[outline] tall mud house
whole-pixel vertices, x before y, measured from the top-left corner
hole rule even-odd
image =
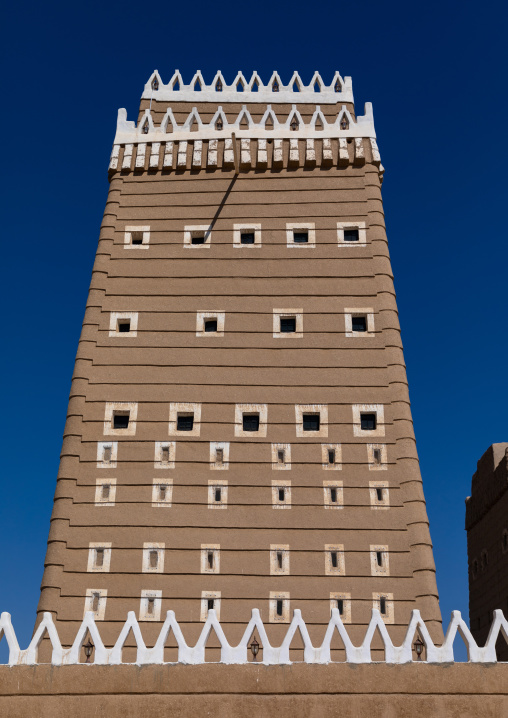
[[[301,609],[314,644],[321,641],[333,607],[338,609],[354,641],[362,641],[373,607],[379,609],[395,641],[401,642],[412,610],[417,607],[437,640],[441,630],[433,555],[414,435],[381,195],[382,171],[370,103],[356,116],[351,79],[336,73],[329,85],[316,73],[307,86],[296,73],[286,86],[276,72],[266,85],[255,73],[249,82],[240,73],[230,86],[219,72],[208,86],[199,71],[187,86],[177,71],[167,85],[156,71],[143,90],[137,124],[120,111],[109,169],[110,185],[74,371],[39,609],[52,612],[64,645],[72,644],[85,610],[93,611],[106,645],[113,645],[130,610],[135,612],[148,645],[153,645],[168,610],[174,610],[188,643],[197,640],[209,610],[214,608],[230,643],[240,640],[253,608],[259,608],[273,645],[281,642],[295,609]]]

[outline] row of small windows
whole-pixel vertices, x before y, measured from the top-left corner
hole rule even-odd
[[[173,479],[153,479],[152,488],[152,507],[171,508],[173,501]],[[281,508],[290,509],[292,505],[292,486],[290,480],[272,480],[271,485],[271,504],[273,508]],[[207,502],[208,508],[227,508],[228,504],[229,485],[227,480],[209,480],[208,485],[208,495]],[[116,479],[96,479],[95,506],[114,506],[116,502],[117,486]],[[344,490],[342,481],[323,481],[323,507],[328,508],[344,508]],[[388,481],[369,481],[369,488],[370,504],[372,508],[390,508],[389,485]],[[308,503],[304,506],[308,509]]]
[[[163,469],[174,469],[176,464],[176,442],[155,442],[154,468]],[[209,451],[210,469],[217,470],[228,470],[230,462],[230,442],[209,442]],[[271,463],[273,469],[282,470],[290,470],[292,466],[292,460],[291,443],[271,443]],[[97,468],[116,468],[118,457],[118,442],[98,442],[97,451]],[[342,445],[338,444],[321,444],[321,461],[323,469],[332,470],[342,470]],[[383,444],[367,444],[367,459],[369,470],[384,470],[388,469],[387,458],[387,446]]]
[[[280,309],[273,309],[272,333],[274,338],[303,338],[303,309]],[[371,337],[375,335],[373,308],[345,308],[345,337]],[[201,311],[196,313],[196,337],[209,337],[213,335],[224,337],[226,312],[214,311]],[[133,338],[137,337],[138,325],[138,312],[110,312],[109,337]]]
[[[160,621],[162,608],[162,590],[141,590],[140,606],[137,620],[146,621]],[[268,612],[270,623],[290,623],[290,593],[279,591],[270,592]],[[87,589],[84,610],[93,612],[95,620],[105,620],[107,598],[107,589],[92,589]],[[338,611],[343,623],[352,623],[352,602],[350,593],[330,592],[330,614],[333,615],[333,611]],[[203,622],[207,620],[209,611],[214,610],[217,620],[221,620],[221,606],[222,600],[220,591],[201,591],[200,620]],[[377,593],[372,593],[372,606],[379,611],[385,623],[394,623],[394,604],[393,593]]]
[[[480,559],[475,558],[472,563],[471,574],[472,572],[472,578],[476,579],[480,571],[485,572],[489,564],[489,554],[487,550],[483,549],[480,554]],[[502,533],[501,540],[501,550],[503,554],[508,552],[508,529],[504,528]]]
[[[235,404],[235,436],[240,437],[256,435],[266,438],[268,423],[268,404]],[[328,437],[328,405],[295,405],[296,433],[297,437]],[[138,403],[108,402],[105,409],[104,435],[134,435],[136,430]],[[180,435],[199,436],[201,427],[201,403],[169,403],[169,435]],[[355,436],[385,436],[384,406],[377,404],[352,405],[353,423],[353,432]]]
[[[112,543],[90,542],[89,547],[87,572],[107,572],[111,571]],[[144,543],[142,554],[142,573],[164,573],[165,553],[165,543]],[[329,544],[324,547],[324,575],[346,575],[346,566],[344,544]],[[270,575],[290,575],[290,550],[289,545],[271,545],[269,555]],[[390,576],[388,545],[370,545],[370,571],[372,576]],[[207,573],[220,574],[220,544],[202,544],[200,554],[200,573]],[[189,565],[187,561],[186,571],[189,572]]]
[[[316,247],[316,234],[315,223],[286,223],[286,246],[291,247]],[[338,246],[366,246],[366,222],[352,222],[336,222]],[[261,224],[234,224],[233,229],[233,247],[239,247],[254,248],[262,246],[262,231]],[[189,225],[184,227],[183,240],[183,248],[210,248],[213,233],[211,225]],[[148,249],[150,243],[150,226],[126,226],[124,233],[124,248]]]

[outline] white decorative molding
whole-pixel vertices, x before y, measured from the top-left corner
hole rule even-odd
[[[267,665],[290,664],[290,646],[295,634],[299,630],[304,646],[304,663],[323,664],[331,662],[331,643],[336,630],[344,645],[346,662],[355,664],[372,663],[371,647],[374,636],[378,631],[384,648],[384,661],[392,665],[414,662],[412,645],[417,631],[425,646],[424,663],[450,663],[454,661],[454,642],[458,632],[467,648],[469,663],[497,663],[495,644],[501,633],[508,642],[508,621],[499,609],[494,611],[494,617],[485,646],[479,647],[459,611],[453,611],[443,644],[435,646],[418,609],[413,610],[404,640],[400,646],[394,645],[379,610],[374,608],[363,642],[358,647],[352,643],[337,608],[332,608],[330,620],[322,644],[313,646],[300,610],[296,609],[281,646],[272,646],[258,609],[252,609],[252,616],[238,645],[234,646],[229,644],[214,609],[209,609],[198,642],[193,647],[187,644],[173,611],[169,610],[153,648],[146,646],[134,611],[129,612],[126,621],[114,646],[107,649],[102,640],[92,611],[86,611],[73,644],[69,649],[62,646],[50,612],[45,613],[27,649],[20,649],[9,613],[3,612],[0,617],[0,637],[5,636],[9,650],[8,665],[36,665],[38,661],[38,647],[46,634],[52,645],[51,665],[75,665],[83,662],[82,647],[89,635],[95,647],[91,662],[100,665],[122,663],[122,650],[131,630],[137,646],[136,665],[164,664],[164,648],[171,631],[178,646],[178,662],[185,664],[201,664],[205,662],[205,647],[213,629],[221,646],[220,662],[227,664],[248,664],[248,645],[255,629],[261,645],[258,662]]]

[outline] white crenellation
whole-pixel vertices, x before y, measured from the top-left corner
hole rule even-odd
[[[274,143],[273,166],[281,166],[283,163],[283,143],[282,139],[274,139]]]
[[[114,144],[112,150],[110,160],[109,169],[112,170],[116,170],[118,167],[118,161],[119,157],[120,145]]]
[[[299,166],[299,143],[298,139],[290,139],[289,163],[289,165],[295,166]]]
[[[258,139],[257,166],[260,167],[266,167],[268,162],[267,145],[267,139]]]
[[[315,150],[314,139],[310,138],[306,140],[305,165],[314,165],[316,162],[316,154]]]
[[[339,138],[339,166],[347,166],[349,162],[349,157],[347,139],[345,138]]]
[[[251,168],[251,148],[250,150],[251,140],[249,139],[241,139],[241,147],[240,164],[242,168]]]
[[[152,143],[149,165],[150,168],[158,168],[159,160],[160,149],[161,143],[159,142]]]
[[[180,141],[178,146],[177,163],[177,167],[181,168],[182,167],[186,168],[187,160],[187,141]]]
[[[224,152],[224,158],[223,163],[225,166],[229,166],[234,165],[234,159],[233,142],[231,138],[225,139]]]
[[[363,138],[355,138],[355,144],[354,148],[355,150],[354,159],[354,163],[358,165],[363,165],[365,162],[365,156],[363,142]]]
[[[207,166],[212,167],[216,167],[218,163],[218,139],[210,139],[208,145]]]
[[[130,143],[125,144],[123,160],[122,165],[122,169],[131,169],[133,150],[134,145]]]
[[[192,168],[200,168],[202,163],[202,144],[203,146],[202,140],[195,140],[194,143],[193,151]]]
[[[165,148],[163,166],[165,168],[171,168],[173,164],[173,141],[167,141]]]
[[[205,648],[212,632],[221,645],[220,662],[226,664],[248,664],[249,645],[254,629],[258,632],[263,651],[258,663],[266,665],[290,664],[290,645],[298,630],[304,645],[304,663],[323,664],[331,662],[331,646],[336,630],[344,646],[346,663],[355,664],[372,663],[372,641],[380,639],[384,650],[384,662],[390,664],[402,664],[414,662],[413,641],[417,630],[425,646],[422,663],[454,663],[454,642],[458,632],[467,648],[469,663],[497,663],[496,642],[501,634],[508,641],[508,621],[500,609],[493,611],[493,619],[485,646],[478,646],[460,612],[453,611],[443,644],[435,645],[418,609],[413,609],[403,643],[394,646],[386,624],[378,608],[374,607],[362,643],[358,645],[353,644],[338,610],[332,607],[330,620],[321,645],[313,646],[300,609],[296,609],[281,646],[272,646],[258,608],[252,610],[252,616],[238,645],[230,645],[214,609],[208,610],[201,634],[195,645],[188,645],[173,610],[168,610],[158,637],[152,648],[146,645],[135,613],[130,610],[115,645],[108,649],[102,640],[96,621],[102,617],[87,609],[71,648],[63,648],[51,614],[45,611],[27,649],[20,648],[9,613],[3,612],[0,616],[0,637],[4,636],[8,646],[8,666],[38,665],[38,647],[46,634],[52,646],[51,665],[82,665],[82,647],[89,634],[94,646],[92,662],[99,665],[117,665],[122,663],[122,650],[131,632],[137,647],[136,665],[164,664],[164,648],[171,631],[178,646],[178,662],[190,665],[205,664]],[[87,589],[99,593],[104,607],[107,591],[103,589]],[[162,591],[152,591],[155,596],[161,601]]]
[[[139,168],[143,169],[145,165],[146,147],[146,143],[138,143],[136,147],[136,157],[135,166],[138,170]]]
[[[323,150],[322,161],[323,165],[327,164],[331,164],[333,161],[333,152],[331,143],[331,139],[327,138],[323,138]]]
[[[320,103],[354,102],[351,77],[342,78],[339,72],[335,73],[330,84],[325,84],[319,73],[315,72],[308,85],[304,84],[298,73],[294,72],[288,84],[284,85],[277,72],[273,73],[267,84],[263,83],[258,73],[254,72],[248,81],[240,71],[230,85],[219,71],[208,86],[200,71],[195,74],[188,85],[184,84],[182,75],[177,69],[167,84],[163,83],[159,73],[156,69],[147,81],[142,95],[143,99],[160,101],[199,102],[252,102],[315,103],[318,99]],[[159,87],[154,90],[153,83],[156,78]]]

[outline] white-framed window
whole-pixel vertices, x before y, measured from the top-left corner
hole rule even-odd
[[[104,620],[107,598],[107,589],[88,588],[86,591],[84,611],[84,615],[88,611],[92,611],[94,615],[94,620]]]
[[[226,509],[228,502],[228,480],[215,480],[208,480],[208,509]]]
[[[162,598],[162,590],[153,590],[147,589],[141,591],[140,607],[138,620],[143,621],[160,621]]]
[[[95,502],[95,506],[115,506],[116,494],[116,485],[117,481],[116,478],[96,478]]]
[[[255,438],[266,437],[267,433],[267,404],[235,404],[235,436],[240,437]]]
[[[343,482],[336,480],[323,480],[324,504],[325,509],[340,509],[344,507],[343,488]]]
[[[229,460],[230,442],[210,442],[210,470],[229,470]]]
[[[269,599],[269,621],[272,623],[290,623],[290,596],[289,592],[280,592],[276,591],[274,592],[270,592]]]
[[[138,404],[133,402],[107,402],[105,407],[104,430],[104,435],[131,436],[135,435],[136,431],[136,425],[138,409]]]
[[[110,572],[111,552],[112,542],[90,542],[89,545],[87,572]]]
[[[303,309],[299,308],[295,309],[291,308],[285,309],[273,309],[273,338],[303,338]]]
[[[373,602],[373,608],[378,609],[385,624],[394,624],[394,606],[393,593],[376,593],[378,592],[372,594]]]
[[[201,407],[201,403],[170,403],[169,422],[169,435],[180,435],[183,437],[196,436],[200,436]]]
[[[207,619],[209,610],[213,609],[216,613],[217,619],[220,620],[221,598],[221,591],[202,591],[201,596],[201,603],[200,620],[204,623]]]
[[[215,311],[211,310],[206,312],[197,312],[196,329],[196,337],[206,337],[211,338],[224,336],[225,318],[225,311]]]
[[[345,563],[344,546],[341,544],[327,544],[325,547],[325,575],[345,575]]]
[[[157,508],[170,508],[172,505],[173,479],[169,478],[154,478],[152,488],[152,507]]]
[[[148,249],[150,242],[150,226],[126,226],[124,233],[124,249]]]
[[[276,480],[272,480],[272,508],[277,509],[291,509],[291,480],[286,480],[278,479]]]
[[[97,442],[97,468],[117,468],[118,442],[106,441],[106,442]]]
[[[220,544],[201,544],[201,573],[217,574],[220,573]]]
[[[342,449],[341,444],[321,444],[322,460],[322,468],[326,470],[342,470]]]
[[[373,308],[344,308],[345,322],[345,336],[351,338],[374,337],[375,335],[374,320],[374,312]]]
[[[138,312],[110,312],[109,337],[130,338],[137,337],[138,319]]]
[[[337,229],[338,245],[348,247],[365,246],[367,242],[367,238],[366,225],[364,221],[360,222],[355,221],[347,222],[341,222],[337,222]]]
[[[367,457],[369,468],[369,470],[388,470],[387,455],[387,446],[384,444],[367,444]]]
[[[155,443],[154,469],[175,469],[175,460],[176,446],[175,442],[164,441]]]
[[[390,507],[389,488],[389,481],[369,481],[369,488],[371,508],[374,509],[387,509]]]
[[[291,445],[284,443],[271,443],[271,448],[272,470],[291,470]]]
[[[286,233],[287,247],[304,248],[314,248],[316,245],[315,223],[286,223]]]
[[[334,592],[330,592],[330,615],[334,609],[338,610],[342,621],[344,624],[351,623],[351,593]]]
[[[277,545],[270,545],[270,575],[290,575],[290,566],[289,545],[275,544]]]
[[[310,438],[319,437],[326,438],[328,435],[328,405],[295,405],[296,436],[300,438]]]
[[[142,573],[164,573],[164,564],[165,544],[161,543],[146,542],[143,544]]]
[[[370,548],[371,575],[376,576],[385,576],[390,575],[389,564],[389,553],[387,545],[371,545]]]
[[[203,248],[211,248],[212,231],[210,225],[193,225],[184,227],[184,248],[192,248],[196,249]]]
[[[357,404],[352,406],[353,420],[353,426],[354,436],[361,437],[376,437],[385,435],[384,406],[379,404]]]
[[[233,224],[233,247],[250,248],[261,247],[262,242],[261,233],[261,224]]]

